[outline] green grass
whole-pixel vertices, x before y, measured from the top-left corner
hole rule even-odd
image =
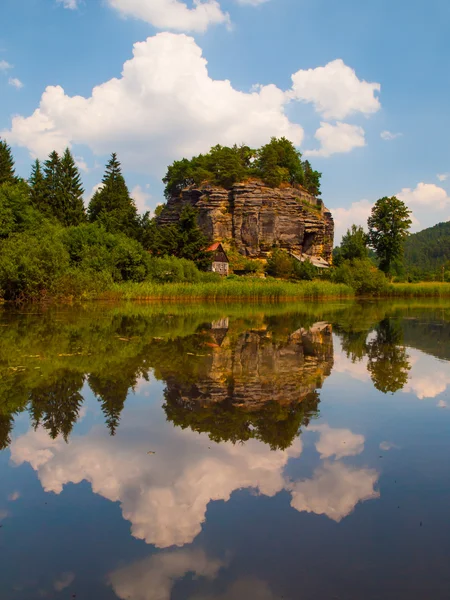
[[[241,280],[226,280],[215,282],[158,284],[150,282],[134,283],[129,282],[115,285],[103,294],[100,299],[115,300],[197,300],[238,300],[242,299],[259,300],[309,299],[330,298],[354,298],[354,291],[346,285],[319,281],[312,281],[296,283],[275,280],[271,281],[258,279],[243,279]]]
[[[390,284],[387,293],[388,296],[399,297],[450,297],[450,283],[426,282],[422,282],[420,283],[396,283]]]

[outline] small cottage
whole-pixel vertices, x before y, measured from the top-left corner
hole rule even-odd
[[[221,243],[217,242],[208,247],[207,252],[211,252],[212,256],[211,271],[218,273],[223,276],[228,276],[229,272],[229,261]]]

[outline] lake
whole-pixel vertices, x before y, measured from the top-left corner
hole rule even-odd
[[[123,600],[376,600],[448,599],[450,595],[450,302],[415,301],[362,303],[330,301],[325,303],[246,305],[158,305],[134,304],[0,311],[0,599],[5,600],[52,599]]]

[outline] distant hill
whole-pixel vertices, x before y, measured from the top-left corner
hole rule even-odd
[[[450,222],[441,223],[409,236],[405,244],[405,267],[408,269],[416,269],[419,271],[433,272],[439,269],[444,264],[450,260]]]

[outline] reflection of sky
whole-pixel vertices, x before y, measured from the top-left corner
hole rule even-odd
[[[82,435],[73,435],[68,445],[61,439],[51,440],[43,428],[33,429],[15,439],[11,446],[11,460],[16,465],[27,463],[35,470],[45,491],[60,494],[66,484],[89,481],[94,492],[113,502],[120,502],[124,518],[130,521],[133,536],[161,548],[190,544],[201,531],[208,505],[211,501],[228,500],[235,490],[253,488],[262,495],[271,497],[286,489],[292,496],[292,506],[297,510],[324,514],[338,522],[350,513],[359,501],[377,497],[375,490],[378,474],[374,470],[348,467],[336,460],[360,454],[364,448],[364,437],[345,429],[334,429],[324,424],[310,427],[317,436],[316,448],[322,459],[329,459],[309,479],[294,481],[284,475],[285,468],[290,458],[298,458],[302,452],[302,439],[297,439],[288,451],[273,451],[260,441],[252,440],[243,445],[229,443],[213,444],[206,434],[199,435],[162,423],[160,405],[143,401],[124,412],[118,434],[115,438],[110,437],[104,425],[95,424]],[[142,399],[152,387],[141,385]]]
[[[450,363],[436,358],[430,355],[424,353],[414,348],[407,347],[408,360],[411,366],[411,369],[408,376],[408,381],[402,391],[404,393],[409,393],[414,395],[419,399],[433,399],[445,393],[450,385]],[[334,365],[333,372],[343,374],[362,382],[371,382],[370,374],[367,368],[368,361],[367,357],[363,357],[360,361],[352,362],[343,351],[338,337],[334,335]],[[437,406],[444,406],[442,400]]]

